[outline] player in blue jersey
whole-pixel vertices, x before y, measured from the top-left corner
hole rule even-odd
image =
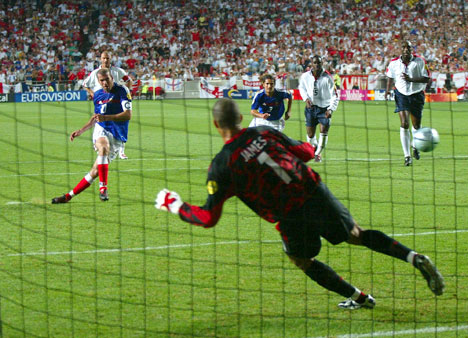
[[[290,119],[290,112],[292,101],[292,95],[287,91],[275,89],[275,79],[271,74],[267,74],[262,77],[262,84],[264,89],[256,93],[252,101],[251,109],[251,113],[254,117],[249,126],[250,127],[254,127],[262,125],[268,125],[279,131],[283,131],[285,124],[285,120]],[[285,112],[284,100],[287,100],[287,108]]]
[[[86,124],[82,128],[75,131],[70,135],[71,142],[86,131],[94,126],[93,141],[95,150],[98,154],[97,158],[93,166],[87,175],[68,193],[52,199],[53,204],[65,203],[69,201],[76,195],[80,193],[91,185],[95,179],[99,177],[100,193],[100,198],[103,202],[108,200],[107,180],[108,174],[108,164],[118,155],[123,144],[127,141],[129,120],[131,119],[132,105],[130,92],[127,87],[115,83],[108,69],[102,68],[97,72],[97,76],[102,89],[97,90],[94,94],[94,103],[95,109],[94,114]]]

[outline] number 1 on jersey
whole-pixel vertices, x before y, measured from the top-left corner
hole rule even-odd
[[[266,164],[273,169],[273,170],[286,184],[290,183],[292,179],[284,169],[280,167],[280,165],[273,160],[266,152],[262,151],[257,158],[257,161],[261,164]]]

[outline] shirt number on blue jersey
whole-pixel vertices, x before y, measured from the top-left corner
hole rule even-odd
[[[284,169],[280,167],[280,165],[273,160],[266,152],[262,151],[257,158],[257,160],[260,164],[264,164],[264,163],[271,167],[276,174],[287,184],[289,184],[290,183],[292,179]]]
[[[105,114],[107,110],[107,102],[106,104],[102,104],[101,107],[101,114]]]

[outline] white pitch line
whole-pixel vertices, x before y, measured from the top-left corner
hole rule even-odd
[[[373,159],[365,158],[328,158],[327,161],[332,162],[391,162],[400,161],[400,159],[394,158],[377,158]],[[84,172],[74,172],[72,173],[45,173],[23,174],[0,175],[0,178],[15,177],[24,177],[47,176],[60,176],[81,174]],[[154,171],[183,170],[207,170],[207,168],[162,168],[160,169],[133,169],[109,170],[112,172],[117,172]],[[211,158],[202,158],[198,159],[190,158],[172,158],[168,159],[134,159],[134,161],[209,161]],[[18,163],[22,164],[31,163],[62,163],[68,161],[43,161],[45,162],[37,161],[27,161],[25,162],[7,162],[10,163]],[[459,156],[439,157],[433,157],[428,159],[468,159],[468,156],[463,155]],[[74,160],[69,163],[79,163],[90,162],[89,160]]]
[[[280,243],[280,240],[253,241],[245,240],[243,241],[226,241],[216,242],[176,244],[141,248],[118,248],[100,249],[80,251],[68,251],[30,252],[1,255],[0,256],[7,257],[30,256],[74,255],[85,254],[110,253],[132,252],[147,251],[166,250],[170,249],[185,248],[220,245],[230,245],[243,244],[260,243],[265,244]],[[440,231],[418,233],[398,234],[393,234],[392,237],[415,236],[423,236],[439,234],[444,234],[467,233],[468,229],[466,230]]]
[[[57,160],[35,161],[7,161],[2,163],[9,164],[33,164],[35,163],[39,164],[46,163],[44,164],[53,163],[91,163],[94,161],[91,159],[76,159],[74,160]],[[209,160],[213,159],[210,157],[190,158],[186,157],[181,157],[177,158],[130,158],[124,161],[126,162],[141,161],[197,161],[202,161]]]
[[[429,333],[437,333],[457,331],[463,331],[468,330],[468,325],[459,325],[452,327],[448,326],[438,327],[429,327],[417,329],[411,329],[395,331],[377,331],[369,333],[359,334],[349,334],[333,335],[333,337],[340,338],[356,338],[379,337],[391,337],[399,335],[407,335],[412,334],[410,335]],[[313,337],[316,338],[328,338],[324,336],[319,337]]]

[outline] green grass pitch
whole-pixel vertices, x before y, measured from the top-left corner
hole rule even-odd
[[[169,214],[153,208],[155,194],[164,187],[177,191],[184,201],[201,205],[206,197],[205,178],[210,159],[222,148],[222,142],[211,122],[211,109],[215,100],[193,100],[135,101],[126,152],[130,159],[111,162],[109,177],[109,203],[99,202],[97,183],[67,204],[53,206],[49,200],[70,190],[88,171],[95,159],[90,131],[70,143],[69,134],[87,121],[92,110],[91,102],[0,104],[0,310],[1,334],[5,337],[289,337],[414,337],[468,337],[468,158],[467,103],[426,103],[422,125],[437,128],[441,140],[434,152],[426,153],[411,167],[404,167],[399,137],[399,118],[393,111],[393,102],[342,102],[335,112],[323,163],[309,162],[363,227],[382,230],[408,246],[428,255],[435,261],[446,280],[446,293],[439,297],[433,296],[420,274],[409,265],[366,249],[345,244],[333,246],[325,242],[318,258],[335,268],[340,275],[377,299],[375,310],[343,311],[336,306],[343,299],[313,283],[285,257],[274,225],[263,221],[235,198],[226,202],[223,216],[216,227],[208,229],[192,226]],[[294,102],[292,118],[286,123],[285,133],[294,138],[306,140],[302,102]],[[244,127],[250,122],[249,101],[238,101],[244,114]]]

